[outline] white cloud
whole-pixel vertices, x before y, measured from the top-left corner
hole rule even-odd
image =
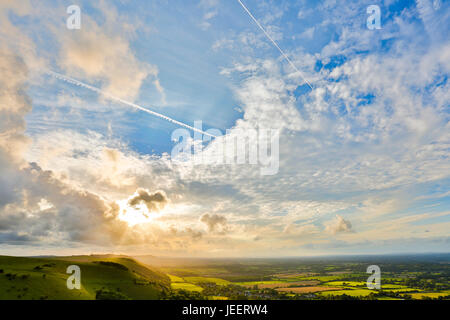
[[[211,27],[211,23],[210,20],[217,16],[218,12],[218,9],[217,9],[219,2],[218,0],[201,0],[199,4],[199,6],[203,8],[205,12],[204,13],[202,19],[202,20],[199,24],[200,28],[205,31]]]
[[[119,97],[133,100],[138,95],[140,87],[145,79],[150,76],[156,78],[155,84],[161,93],[162,89],[157,79],[158,71],[157,67],[140,61],[137,59],[130,46],[130,42],[126,37],[115,34],[110,34],[106,32],[92,20],[85,16],[83,23],[83,28],[78,31],[75,35],[68,37],[62,32],[59,33],[61,45],[60,60],[59,64],[70,75],[77,77],[100,79],[104,82],[102,89],[111,94]]]
[[[326,226],[325,231],[332,234],[343,233],[348,232],[352,232],[352,225],[350,221],[346,220],[339,215],[336,215],[336,218],[332,221],[329,222]]]

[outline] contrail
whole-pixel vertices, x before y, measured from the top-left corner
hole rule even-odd
[[[313,88],[309,81],[304,77],[302,72],[298,69],[284,52],[275,41],[267,32],[257,20],[249,10],[242,2],[241,0],[237,0],[239,3],[247,13],[257,25],[263,32],[266,36],[280,52],[282,55],[288,62],[300,75],[307,85],[312,89],[314,89]]]
[[[212,137],[217,138],[216,136],[176,120],[169,117],[148,109],[136,104],[122,99],[112,95],[88,84],[82,82],[78,80],[72,78],[50,70],[48,70],[47,73],[52,76],[56,78],[75,85],[88,89],[104,96],[110,99],[135,108],[160,118],[189,129]]]

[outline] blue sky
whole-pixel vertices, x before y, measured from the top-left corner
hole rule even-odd
[[[254,256],[449,251],[449,89],[449,2],[436,0],[398,1],[305,1],[243,1],[247,7],[302,74],[297,73],[236,0],[162,1],[55,1],[43,3],[36,1],[0,4],[2,64],[5,71],[2,83],[11,83],[3,95],[6,102],[0,127],[7,142],[0,143],[4,177],[0,200],[0,253],[85,253],[91,251],[185,255]],[[275,175],[262,176],[257,165],[200,165],[172,162],[170,155],[176,142],[170,138],[177,125],[46,74],[46,69],[57,72],[192,126],[201,119],[204,130],[214,128],[233,136],[244,128],[279,129],[279,168]],[[81,8],[81,30],[66,29],[66,7],[75,3]],[[140,195],[140,191],[165,198],[162,208],[143,202],[135,208],[126,201]],[[366,7],[376,4],[381,9],[381,29],[368,30]],[[219,144],[215,139],[201,155],[207,159]]]

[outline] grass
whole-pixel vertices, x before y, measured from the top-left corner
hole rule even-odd
[[[203,288],[195,284],[204,283],[214,283],[218,285],[227,285],[231,282],[218,278],[204,277],[186,277],[182,278],[168,273],[168,275],[171,281],[171,288],[174,290],[181,290],[201,292],[203,291]]]
[[[323,282],[327,282],[341,280],[344,278],[349,277],[349,275],[348,274],[345,274],[341,275],[323,276],[313,276],[301,277],[297,279],[300,280],[318,280]]]
[[[357,287],[366,288],[367,285],[365,281],[332,281],[324,284],[324,285],[333,286],[353,287]],[[395,284],[383,284],[382,282],[381,287],[384,291],[400,292],[403,291],[414,291],[418,289],[408,288],[407,286]]]
[[[187,282],[195,284],[207,282],[210,283],[214,283],[217,285],[227,285],[232,283],[228,281],[223,279],[210,277],[186,277],[185,276],[184,281]]]
[[[350,289],[348,290],[343,290],[329,291],[321,292],[322,295],[341,295],[346,294],[346,295],[355,297],[362,296],[367,296],[377,291],[366,289]]]
[[[286,288],[288,287],[280,288],[276,289],[276,290],[281,292],[296,293],[303,293],[301,294],[308,293],[316,293],[330,290],[337,289],[335,288],[326,287],[318,286],[311,286],[307,287],[292,287]]]
[[[450,291],[446,291],[442,292],[438,292],[422,293],[413,293],[409,294],[411,295],[413,299],[422,299],[422,297],[437,298],[441,296],[445,296],[450,295]]]
[[[289,281],[283,280],[271,280],[269,281],[256,281],[238,282],[233,282],[233,284],[238,285],[249,287],[249,286],[260,285],[274,284],[278,284],[287,285],[285,284]]]
[[[167,268],[163,268],[163,270],[167,273],[181,277],[187,277],[192,276],[190,277],[201,276],[206,276],[220,274],[227,274],[228,270],[218,267],[191,267],[187,268],[173,267],[169,267]]]
[[[366,286],[366,282],[358,281],[333,281],[325,283],[325,285],[334,286],[346,286],[355,287],[362,286]]]
[[[289,287],[296,287],[315,286],[319,284],[319,280],[303,280],[301,281],[268,281],[250,282],[246,282],[234,283],[248,288],[252,288],[256,285],[258,289],[274,288]]]
[[[167,274],[167,275],[170,279],[171,283],[178,282],[184,282],[186,281],[182,278],[171,274]]]
[[[418,291],[422,291],[422,290],[414,288],[406,288],[408,287],[397,289],[388,289],[383,287],[381,288],[385,291],[394,292],[401,292],[399,293],[403,292]]]
[[[156,270],[150,269],[132,259],[112,256],[79,256],[51,258],[29,258],[0,256],[0,269],[5,270],[0,275],[0,299],[16,299],[37,300],[41,299],[64,300],[90,300],[95,299],[98,290],[107,291],[118,297],[130,299],[158,299],[163,290],[167,290],[170,282],[168,277]],[[78,265],[81,270],[81,290],[68,290],[66,283],[69,276],[66,272],[68,265]],[[110,263],[99,263],[99,261],[108,262]]]
[[[381,283],[381,287],[383,290],[390,289],[408,289],[408,287],[404,285],[390,284],[385,284]]]
[[[183,282],[175,282],[171,284],[172,289],[176,290],[180,290],[193,291],[199,292],[203,291],[203,288],[200,287],[191,283]]]

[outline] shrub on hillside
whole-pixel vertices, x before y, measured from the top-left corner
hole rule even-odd
[[[123,294],[119,292],[112,291],[101,289],[96,291],[96,300],[126,300],[129,298]]]
[[[99,264],[116,268],[124,271],[128,271],[128,268],[125,266],[121,264],[109,261],[94,261],[94,263],[98,263]]]

